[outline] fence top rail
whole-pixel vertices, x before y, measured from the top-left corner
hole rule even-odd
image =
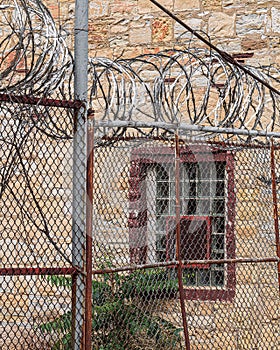
[[[215,127],[210,126],[196,125],[184,123],[175,123],[153,122],[129,121],[125,121],[117,120],[113,121],[95,120],[95,127],[100,128],[128,127],[129,128],[159,128],[168,130],[177,131],[179,134],[188,131],[207,133],[220,134],[228,134],[244,136],[260,137],[275,138],[280,138],[280,132],[269,132],[265,130],[253,130],[233,128]]]

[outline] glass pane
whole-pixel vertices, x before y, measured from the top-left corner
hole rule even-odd
[[[197,176],[197,164],[195,163],[188,163],[190,164],[186,164],[186,169],[187,175],[190,180],[196,180]]]
[[[205,163],[199,163],[199,170],[200,178],[203,179],[210,179],[211,177],[211,167],[214,166],[210,163],[207,163],[203,162]]]
[[[187,204],[187,215],[194,215],[196,212],[197,204],[196,200],[192,199],[190,199]]]
[[[208,270],[199,270],[197,274],[198,280],[198,285],[203,286],[209,286],[210,284],[210,271]]]
[[[214,220],[214,232],[220,233],[224,233],[225,231],[225,221],[224,217],[216,217]]]
[[[204,199],[200,199],[198,202],[198,207],[197,214],[204,215],[209,215],[211,212],[211,201],[209,198],[208,200]]]
[[[157,229],[158,231],[162,231],[165,232],[166,230],[166,218],[164,217],[159,216],[158,218],[157,216]]]
[[[169,200],[167,199],[159,199],[161,200],[157,200],[156,205],[156,215],[167,215],[168,213],[168,208]]]
[[[213,251],[211,254],[211,258],[218,260],[223,260],[224,258],[224,252],[219,252]]]
[[[194,269],[189,268],[185,268],[183,271],[184,284],[186,284],[188,286],[192,286],[196,285],[196,270]]]
[[[224,206],[225,204],[224,199],[219,199],[221,200],[215,200],[214,203],[214,213],[219,214],[224,214]]]
[[[224,197],[225,193],[225,189],[224,182],[220,181],[219,180],[216,184],[216,196],[219,197]]]
[[[156,246],[158,250],[164,250],[165,252],[166,248],[166,235],[158,235],[157,238],[156,242]]]
[[[164,167],[158,164],[156,166],[156,180],[159,181],[164,181],[162,180],[168,181],[169,175],[168,177],[168,173]]]
[[[212,240],[212,249],[219,250],[224,250],[224,235],[213,235]]]
[[[202,197],[210,197],[210,191],[211,187],[210,186],[210,182],[208,181],[202,181],[201,183],[200,181],[199,188],[199,195]]]
[[[206,221],[202,220],[197,220],[181,219],[181,257],[185,260],[202,260],[207,258],[207,225]]]
[[[212,274],[212,285],[217,286],[223,286],[224,284],[224,271],[220,270],[216,271],[213,271]]]
[[[169,194],[169,183],[167,182],[157,182],[157,187],[156,191],[158,199],[159,198],[168,198]]]
[[[216,175],[217,179],[224,179],[225,177],[225,164],[227,163],[223,162],[217,162],[215,163],[216,165]]]

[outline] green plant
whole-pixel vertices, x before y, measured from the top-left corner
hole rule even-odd
[[[134,296],[139,297],[145,300],[153,298],[166,299],[172,298],[176,296],[178,289],[178,280],[173,276],[174,271],[170,271],[161,269],[148,269],[146,270],[138,270],[129,275],[124,281],[122,285],[122,289],[125,294],[129,296]]]
[[[146,306],[150,299],[155,297],[166,298],[176,294],[177,290],[177,280],[171,279],[168,272],[157,269],[153,269],[149,271],[136,271],[126,276],[121,277],[117,274],[104,274],[100,280],[93,281],[92,286],[93,319],[92,323],[93,345],[93,350],[127,350],[146,349],[148,348],[166,350],[176,349],[180,348],[181,340],[181,329],[176,327],[173,323],[153,313],[153,308]],[[54,341],[52,350],[71,350],[71,312],[66,312],[48,323],[44,323],[39,326],[42,332],[51,334]],[[52,276],[47,278],[51,284],[60,287],[71,288],[71,278]],[[146,308],[142,307],[145,302]]]

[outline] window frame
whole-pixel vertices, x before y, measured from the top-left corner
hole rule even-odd
[[[175,159],[174,147],[167,146],[159,147],[151,147],[149,148],[140,148],[133,151],[131,155],[129,185],[129,215],[128,219],[129,237],[129,246],[131,263],[136,264],[147,264],[148,247],[147,240],[147,224],[149,219],[147,209],[147,197],[143,194],[146,190],[146,179],[149,168],[158,164],[170,163],[174,163]],[[228,150],[222,149],[214,145],[207,144],[207,147],[211,149],[211,155],[203,150],[203,145],[192,145],[191,149],[187,146],[180,147],[180,163],[201,162],[226,162],[225,168],[227,179],[226,184],[227,188],[226,204],[225,237],[225,259],[234,259],[236,249],[234,229],[235,211],[235,206],[236,200],[234,186],[234,153]],[[235,298],[236,280],[236,269],[234,263],[224,264],[225,279],[225,283],[223,287],[215,286],[184,286],[184,291],[186,299],[191,300],[214,300],[231,301]],[[141,243],[135,245],[130,243],[138,240],[134,237],[140,237]],[[187,217],[192,215],[184,215],[179,218]]]

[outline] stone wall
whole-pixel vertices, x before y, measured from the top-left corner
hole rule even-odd
[[[254,56],[246,61],[250,64],[264,64],[279,63],[280,21],[280,5],[278,1],[253,0],[171,0],[158,1],[187,23],[193,29],[204,32],[210,36],[212,42],[229,53],[244,53],[253,52]],[[185,30],[147,0],[104,0],[102,1],[89,1],[89,35],[90,55],[94,56],[115,58],[120,57],[133,57],[139,54],[154,52],[167,48],[171,48],[177,45],[183,45],[190,36]],[[61,1],[45,0],[45,3],[58,23],[68,31],[69,41],[73,43],[73,29],[74,1],[59,0]]]

